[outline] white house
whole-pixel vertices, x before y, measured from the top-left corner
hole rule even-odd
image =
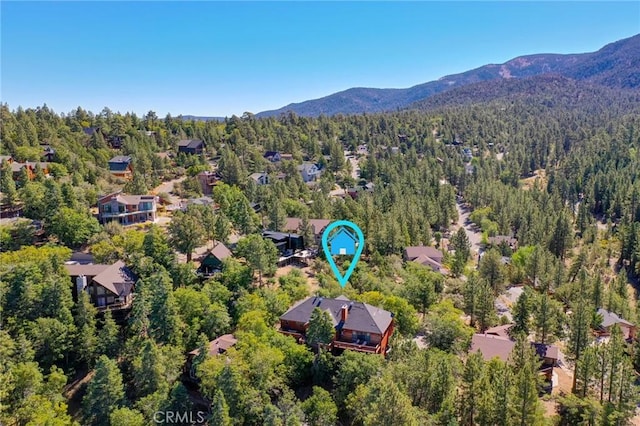
[[[314,181],[318,178],[321,173],[316,164],[310,163],[304,163],[296,168],[301,174],[302,178],[304,182],[309,182]]]
[[[270,182],[269,181],[267,173],[263,172],[257,172],[259,173],[254,173],[249,176],[257,185],[266,185]]]

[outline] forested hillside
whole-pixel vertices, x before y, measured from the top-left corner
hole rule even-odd
[[[0,423],[8,425],[152,425],[159,412],[201,413],[209,425],[623,425],[637,415],[640,343],[631,328],[640,322],[636,291],[640,274],[640,104],[636,95],[585,85],[558,76],[511,82],[500,96],[483,95],[484,82],[471,92],[455,91],[456,106],[440,98],[424,108],[384,114],[308,118],[290,114],[260,119],[248,113],[221,121],[192,121],[178,117],[75,110],[61,115],[44,106],[33,109],[0,107],[2,157],[0,183],[3,207],[30,220],[3,220],[0,230]],[[279,332],[279,318],[297,302],[309,296],[333,298],[341,296],[392,312],[394,328],[387,355],[327,349],[336,324],[320,310],[311,317],[305,343]],[[365,252],[347,286],[339,286],[322,254],[303,267],[278,265],[276,246],[262,236],[262,230],[284,231],[286,218],[300,218],[305,241],[314,241],[309,219],[349,220],[359,225],[365,236]],[[85,291],[76,292],[66,263],[77,253],[92,255],[96,265],[123,261],[136,277],[133,301],[127,312],[96,306]],[[127,194],[159,195],[162,221],[132,226],[98,223],[96,205],[101,196],[119,190]],[[498,325],[509,325],[509,356],[486,359],[474,349],[477,336]],[[198,275],[197,248],[211,249],[219,241],[232,249],[218,273]],[[406,247],[431,246],[444,254],[440,270],[405,259]],[[214,204],[169,209],[176,201],[198,199],[204,194],[197,177],[207,170],[218,177],[210,195]],[[560,382],[553,386],[537,350],[552,345],[562,354],[552,368]],[[127,181],[108,171],[110,158],[130,155],[134,177]],[[44,171],[39,165],[32,175],[11,165],[42,161],[44,145],[55,150]],[[237,341],[222,354],[210,354],[210,341],[231,333]],[[204,140],[204,154],[180,153],[179,140]],[[312,164],[322,171],[319,180],[305,182],[298,166]],[[291,154],[291,159],[274,162],[264,157],[267,151]],[[498,235],[516,239],[517,246],[490,243]],[[621,319],[611,327],[600,309]],[[250,176],[262,172],[270,178],[263,185]],[[179,424],[203,424],[197,414]],[[176,181],[170,195],[159,184]],[[363,189],[350,197],[348,189]]]

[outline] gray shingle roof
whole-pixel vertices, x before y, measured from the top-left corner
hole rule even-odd
[[[630,322],[625,320],[614,313],[608,311],[602,308],[601,308],[596,312],[603,317],[603,320],[601,326],[605,328],[611,327],[615,324],[622,324],[630,326],[635,325]]]
[[[344,305],[349,307],[347,318],[340,328],[344,329],[372,333],[383,334],[388,328],[392,322],[393,316],[391,312],[360,302],[352,302],[344,296],[335,299],[318,297],[310,297],[296,304],[281,316],[282,320],[304,323],[308,322],[312,312],[316,307],[329,312],[334,323],[339,327],[341,320],[341,310]]]

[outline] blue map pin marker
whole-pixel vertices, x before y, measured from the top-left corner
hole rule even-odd
[[[333,272],[341,286],[344,287],[348,281],[356,266],[363,251],[364,245],[364,236],[361,230],[355,223],[344,220],[341,220],[330,223],[322,234],[322,246],[328,262],[331,267]],[[343,276],[338,268],[333,256],[353,256],[348,269]]]

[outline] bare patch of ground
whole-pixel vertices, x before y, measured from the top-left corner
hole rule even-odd
[[[548,181],[546,175],[545,169],[539,169],[534,172],[533,176],[528,178],[522,179],[520,181],[522,185],[522,189],[529,190],[533,188],[537,181],[540,187],[546,187]]]

